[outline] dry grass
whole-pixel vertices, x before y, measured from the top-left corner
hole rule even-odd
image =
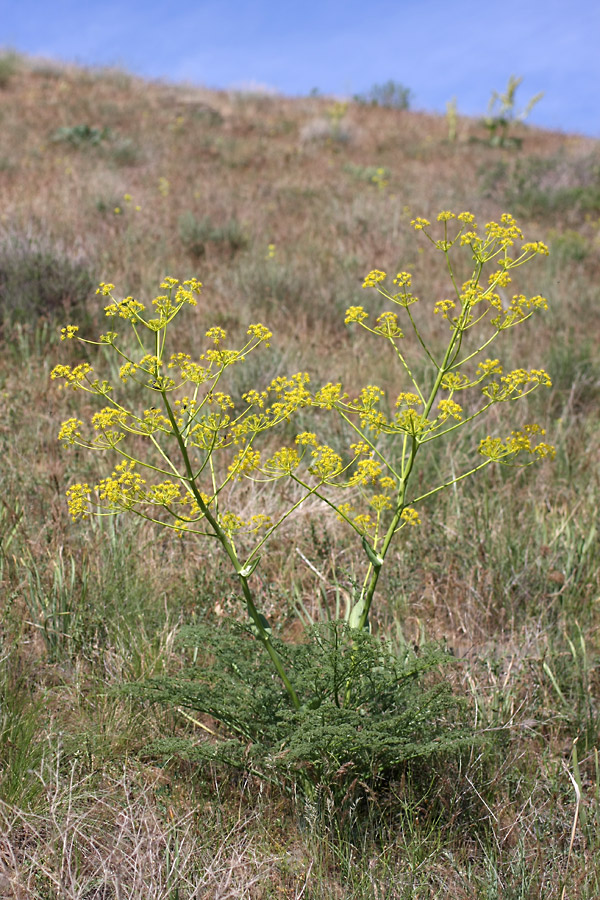
[[[490,148],[477,120],[460,120],[457,141],[450,144],[444,118],[351,104],[336,131],[328,98],[287,99],[145,83],[124,73],[36,65],[20,59],[0,91],[0,285],[2,422],[0,694],[0,896],[23,898],[326,898],[550,898],[598,896],[600,669],[598,506],[600,359],[595,339],[600,323],[597,284],[600,262],[595,141],[519,127],[522,149]],[[173,639],[180,623],[237,614],[236,588],[216,555],[126,525],[75,527],[68,520],[63,493],[69,480],[92,478],[90,460],[59,451],[56,426],[76,407],[48,381],[49,370],[69,350],[56,339],[65,315],[91,325],[99,319],[98,298],[60,288],[77,272],[116,284],[119,292],[149,297],[165,274],[200,277],[205,286],[196,321],[178,336],[191,346],[212,323],[237,330],[260,317],[276,332],[274,353],[262,377],[307,366],[316,378],[394,384],[385,360],[371,358],[368,343],[343,326],[344,309],[361,298],[362,276],[373,267],[410,269],[420,297],[438,300],[448,288],[408,226],[411,215],[431,215],[443,208],[470,209],[483,221],[504,212],[507,195],[519,203],[525,233],[548,242],[557,253],[523,274],[522,290],[547,294],[552,310],[536,330],[516,335],[505,355],[549,369],[555,385],[550,397],[527,410],[544,421],[558,449],[557,463],[507,479],[499,472],[428,507],[423,528],[400,546],[387,574],[376,626],[387,632],[444,639],[463,662],[453,677],[476,711],[478,725],[497,731],[499,742],[486,758],[467,760],[461,786],[440,783],[429,797],[402,796],[392,822],[374,806],[372,821],[331,836],[305,824],[293,804],[261,786],[214,773],[212,781],[176,763],[160,772],[142,752],[157,735],[195,732],[179,714],[144,709],[108,690],[116,684],[178,669]],[[354,553],[331,524],[295,519],[261,577],[262,606],[271,620],[293,634],[297,601],[314,614],[350,586]],[[568,860],[576,797],[564,763],[575,774],[573,743],[577,737],[582,802]],[[58,279],[52,294],[39,292],[40,261],[28,248],[41,247]],[[185,239],[185,218],[210,223],[202,249]],[[2,281],[17,245],[24,283]],[[382,191],[360,173],[384,166],[390,184]],[[246,237],[240,245],[229,239],[234,221]],[[18,318],[20,290],[29,312]]]

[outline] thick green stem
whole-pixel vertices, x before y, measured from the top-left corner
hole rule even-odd
[[[239,562],[234,545],[222,528],[203,498],[196,485],[191,464],[185,443],[179,429],[165,391],[161,391],[165,407],[181,452],[187,476],[187,482],[200,509],[212,528],[215,534],[228,556],[240,580],[249,615],[255,625],[258,637],[270,657],[272,662],[286,689],[294,708],[300,709],[300,701],[286,673],[279,655],[275,649],[257,611],[248,582],[248,578]]]
[[[372,563],[372,574],[367,588],[359,600],[356,609],[357,617],[352,617],[351,621],[356,621],[356,627],[360,630],[365,628],[382,566],[391,543],[399,525],[405,506],[406,492],[417,454],[422,443],[413,435],[410,455],[405,467],[403,467],[402,478],[399,487],[395,513],[388,528],[383,542],[377,553],[380,562],[376,564]],[[442,363],[437,372],[424,412],[425,419],[429,416],[438,393],[444,376],[452,367],[455,356],[459,349],[462,336],[462,330],[459,326],[454,332],[450,340]]]
[[[296,692],[289,678],[286,673],[279,655],[275,649],[271,641],[268,633],[265,629],[255,605],[252,596],[248,583],[247,577],[242,574],[238,570],[238,576],[240,580],[247,605],[248,612],[257,630],[259,638],[269,655],[274,666],[286,689],[295,709],[300,709],[300,702]]]

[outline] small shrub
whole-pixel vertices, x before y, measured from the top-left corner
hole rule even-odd
[[[198,104],[193,107],[191,114],[193,118],[210,127],[218,126],[222,124],[224,120],[223,115],[215,108],[207,104]]]
[[[384,167],[374,166],[363,166],[349,163],[343,167],[345,171],[354,178],[359,181],[365,182],[378,187],[389,180],[390,173],[388,169]]]
[[[50,141],[58,143],[66,143],[79,149],[87,147],[97,147],[110,139],[112,134],[110,130],[106,127],[101,129],[84,124],[62,127],[55,130],[51,136]]]
[[[0,89],[6,88],[17,71],[18,69],[19,57],[13,52],[5,52],[0,53]]]
[[[119,138],[109,147],[109,155],[111,160],[116,166],[125,168],[138,165],[142,159],[142,153],[136,143],[131,138]]]
[[[115,194],[111,196],[96,196],[94,203],[94,207],[98,213],[103,216],[115,216],[115,208],[120,208],[123,201],[122,196],[121,196]]]
[[[132,139],[120,137],[107,127],[101,128],[91,126],[86,124],[61,127],[54,131],[50,138],[53,143],[65,143],[77,150],[94,149],[103,152],[113,164],[119,167],[127,167],[136,165],[141,161],[142,155],[140,149]]]
[[[179,217],[179,232],[180,238],[187,252],[196,259],[205,255],[207,243],[227,246],[232,255],[248,246],[248,236],[244,228],[238,220],[233,218],[222,226],[216,226],[208,216],[198,220],[190,210]]]
[[[391,79],[386,82],[381,84],[375,84],[364,94],[359,94],[354,96],[355,102],[388,108],[405,110],[409,109],[412,96],[412,91],[407,87],[400,83]]]

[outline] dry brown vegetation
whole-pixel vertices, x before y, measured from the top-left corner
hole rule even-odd
[[[517,126],[521,147],[489,147],[481,123],[462,119],[452,143],[443,117],[351,103],[339,117],[330,98],[291,99],[144,82],[121,72],[80,70],[18,59],[0,83],[0,323],[1,327],[0,670],[0,897],[33,898],[371,898],[593,898],[600,895],[600,776],[597,747],[600,739],[598,490],[600,377],[598,279],[600,271],[600,149],[593,140]],[[201,278],[205,293],[180,340],[190,346],[214,323],[236,332],[250,321],[265,320],[276,335],[266,377],[300,368],[355,388],[367,379],[392,384],[385,360],[371,358],[369,344],[343,325],[345,307],[363,301],[362,278],[371,268],[410,270],[420,296],[436,302],[447,292],[445,276],[408,225],[414,215],[434,217],[440,209],[472,210],[482,222],[513,211],[528,237],[549,243],[552,256],[523,270],[521,289],[549,297],[550,312],[503,347],[507,362],[544,366],[552,374],[554,389],[530,404],[557,449],[557,460],[508,478],[498,471],[431,504],[422,528],[400,547],[386,581],[375,625],[385,633],[447,641],[461,662],[452,678],[469,701],[476,726],[498,736],[489,749],[464,760],[455,783],[441,775],[421,797],[400,784],[393,812],[376,798],[366,818],[324,830],[288,797],[255,781],[172,761],[166,767],[143,751],[161,734],[194,733],[194,726],[177,712],[143,706],[110,691],[115,685],[178,669],[174,638],[180,622],[239,614],[235,583],[208,549],[170,541],[127,523],[72,525],[63,495],[70,480],[92,478],[94,460],[58,448],[57,425],[77,407],[49,381],[49,370],[72,349],[58,343],[59,328],[69,320],[93,329],[102,307],[93,289],[99,280],[114,282],[120,294],[151,298],[164,275]],[[283,632],[294,634],[298,597],[310,609],[333,596],[353,551],[327,521],[301,516],[272,555],[261,584],[265,611]],[[388,185],[380,190],[371,178],[376,167],[385,167]]]

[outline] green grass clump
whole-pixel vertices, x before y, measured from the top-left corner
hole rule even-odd
[[[7,234],[0,240],[0,316],[5,323],[30,323],[32,319],[43,317],[53,319],[69,310],[82,310],[93,289],[95,279],[89,265],[82,260],[72,257],[47,239],[37,238],[27,233],[14,231]]]
[[[248,234],[244,227],[237,219],[233,218],[221,226],[215,225],[209,216],[199,219],[189,211],[182,214],[179,219],[179,234],[183,245],[187,253],[194,258],[199,259],[205,255],[209,244],[226,247],[232,255],[247,247],[249,242]]]
[[[19,66],[19,59],[18,55],[10,51],[0,52],[0,89],[6,88],[9,84],[18,70]]]
[[[66,126],[58,128],[51,136],[51,140],[58,143],[63,142],[77,148],[92,147],[100,146],[104,142],[111,138],[111,133],[110,129],[93,127],[87,124],[81,124],[73,126]]]
[[[357,94],[352,98],[358,103],[387,108],[405,110],[409,109],[412,97],[412,93],[411,89],[400,83],[390,78],[387,82],[374,84],[368,91],[363,94]]]

